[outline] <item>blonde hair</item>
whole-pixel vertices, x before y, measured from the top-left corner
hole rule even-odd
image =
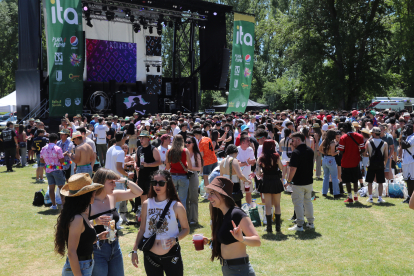
[[[182,135],[177,134],[174,138],[173,141],[171,148],[169,151],[169,155],[168,158],[171,163],[178,163],[180,160],[181,162],[181,156],[182,152],[184,149],[184,140]]]
[[[108,180],[117,180],[121,177],[110,169],[102,168],[101,168],[94,174],[93,181],[95,183],[104,185],[107,179]],[[101,188],[96,191],[96,195],[100,195],[104,188]]]

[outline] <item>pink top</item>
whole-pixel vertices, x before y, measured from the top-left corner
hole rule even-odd
[[[46,166],[48,165],[57,166],[62,166],[62,165],[59,160],[60,159],[64,158],[61,148],[57,146],[53,143],[49,143],[49,144],[42,148],[41,153],[40,151],[40,156],[44,161]],[[46,167],[46,174],[54,171],[58,169],[54,168],[50,168]]]

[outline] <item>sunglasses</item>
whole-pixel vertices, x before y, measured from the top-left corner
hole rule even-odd
[[[157,186],[157,183],[160,187],[164,187],[166,185],[166,181],[162,180],[161,181],[151,180],[150,183],[152,186]]]
[[[190,141],[186,141],[186,144],[192,144],[192,142]]]

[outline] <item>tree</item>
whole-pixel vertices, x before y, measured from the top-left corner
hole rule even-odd
[[[17,0],[5,0],[0,2],[0,41],[0,53],[1,57],[0,62],[0,96],[2,97],[15,90],[15,71],[17,70],[18,50],[18,25]]]

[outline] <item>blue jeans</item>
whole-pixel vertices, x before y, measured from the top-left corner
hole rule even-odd
[[[48,181],[48,185],[56,185],[59,187],[65,185],[65,181],[66,181],[64,172],[61,170],[56,170],[49,173],[46,173],[46,176]]]
[[[254,276],[256,275],[254,270],[250,263],[246,263],[248,264],[235,265],[229,266],[231,265],[225,264],[222,266],[222,270],[223,276]]]
[[[172,180],[177,191],[179,198],[183,204],[185,204],[187,199],[189,186],[189,180],[186,175],[172,175]]]
[[[94,250],[94,257],[95,265],[92,272],[92,276],[113,276],[124,275],[123,259],[122,252],[120,248],[119,242],[120,241],[116,240],[110,244],[106,242],[100,242],[100,251],[95,243],[93,246]]]
[[[329,187],[329,176],[331,176],[333,187],[333,194],[335,195],[339,195],[338,174],[337,167],[335,159],[335,157],[331,156],[324,156],[322,163],[323,170],[324,176],[323,183],[322,194],[327,194]]]
[[[82,276],[90,276],[92,275],[92,271],[94,267],[94,260],[92,259],[93,260],[79,261],[79,265],[81,270]],[[70,262],[69,264],[69,260],[67,257],[66,262],[62,270],[62,276],[72,276],[74,275],[71,269]]]
[[[92,173],[93,171],[91,165],[86,165],[88,166],[83,166],[77,167],[76,172],[77,173],[89,173],[90,177],[92,177]]]

